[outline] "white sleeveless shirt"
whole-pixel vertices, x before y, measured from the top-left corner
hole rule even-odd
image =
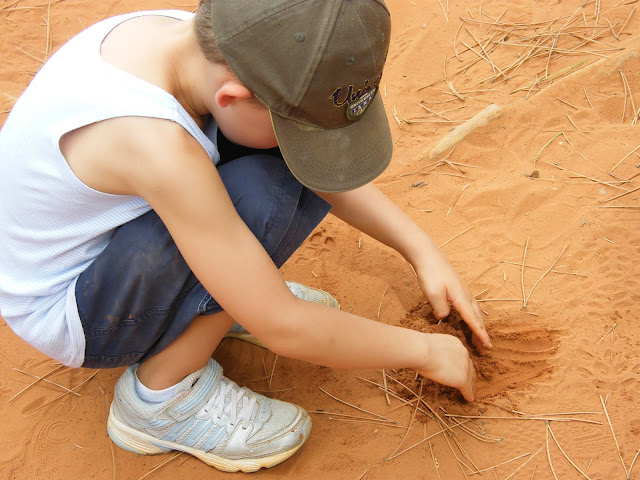
[[[42,68],[16,103],[0,133],[0,314],[17,335],[42,352],[68,366],[80,367],[84,360],[85,340],[76,305],[75,286],[77,278],[106,247],[115,228],[149,211],[151,207],[141,197],[106,194],[89,188],[74,175],[60,151],[59,141],[64,134],[83,126],[111,118],[127,116],[151,117],[171,120],[181,125],[199,142],[215,163],[220,161],[216,146],[200,129],[175,98],[165,91],[107,63],[100,55],[101,43],[111,30],[128,19],[144,15],[161,15],[183,20],[193,18],[191,13],[172,10],[133,13],[104,20],[80,33],[57,51]],[[208,131],[215,132],[214,122]]]

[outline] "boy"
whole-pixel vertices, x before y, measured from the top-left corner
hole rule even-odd
[[[476,303],[454,270],[426,234],[370,183],[386,168],[391,156],[391,138],[378,87],[389,43],[389,15],[382,0],[282,0],[269,2],[202,0],[195,16],[181,11],[140,12],[108,19],[84,31],[59,50],[41,70],[15,106],[0,134],[0,313],[16,333],[45,353],[69,366],[103,368],[130,365],[117,383],[108,421],[108,434],[119,447],[145,455],[181,449],[224,471],[252,471],[277,464],[292,455],[305,441],[312,425],[307,413],[298,406],[260,396],[224,377],[211,353],[236,322],[258,341],[277,354],[333,367],[357,368],[412,367],[427,378],[458,388],[467,400],[473,400],[473,369],[467,350],[455,337],[417,332],[371,321],[330,307],[331,296],[283,282],[277,270],[328,212],[397,250],[410,262],[437,317],[449,315],[449,301],[472,329],[475,346],[482,352],[492,347]]]

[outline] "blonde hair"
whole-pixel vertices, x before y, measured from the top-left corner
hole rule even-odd
[[[195,34],[201,50],[207,59],[213,63],[227,65],[223,55],[218,47],[216,40],[213,33],[211,19],[211,4],[210,0],[200,0],[198,8],[195,14]]]
[[[202,52],[208,61],[215,64],[224,65],[230,72],[231,70],[219,48],[213,33],[211,17],[211,0],[200,0],[198,8],[195,14],[194,28],[197,41]],[[262,102],[254,95],[248,100],[255,106],[263,106]]]

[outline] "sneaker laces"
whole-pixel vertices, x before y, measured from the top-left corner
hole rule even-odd
[[[233,382],[223,377],[220,380],[219,386],[212,396],[203,408],[203,412],[208,413],[214,410],[217,418],[221,419],[224,413],[229,414],[229,422],[232,427],[239,420],[243,422],[243,428],[247,428],[251,419],[253,409],[257,401],[257,397],[253,395],[248,399],[248,390],[240,387]],[[231,400],[228,404],[225,401],[230,392]],[[241,407],[238,411],[238,402],[242,403]]]

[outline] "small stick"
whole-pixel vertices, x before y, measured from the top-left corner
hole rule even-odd
[[[584,411],[570,412],[545,413],[541,414],[528,414],[520,411],[512,410],[512,412],[519,415],[528,416],[534,416],[538,417],[551,416],[574,415],[601,415],[601,412]]]
[[[112,462],[112,476],[113,480],[116,480],[116,474],[115,455],[114,451],[113,442],[109,440]],[[105,392],[99,387],[102,392],[104,396],[105,408],[107,417],[108,419],[109,414],[109,410],[107,396]]]
[[[596,344],[596,345],[594,348],[594,354],[597,346],[598,345],[599,345],[609,333],[613,332],[617,325],[615,322],[612,327],[604,334]]]
[[[560,418],[538,417],[510,417],[488,416],[472,416],[462,415],[444,414],[448,417],[451,417],[469,419],[482,419],[505,420],[527,420],[544,421],[551,420],[549,421],[566,422],[578,422],[600,425],[603,423],[595,421],[586,419],[574,418]]]
[[[385,295],[388,288],[388,285],[386,285],[382,295],[381,300],[379,306],[377,317],[379,320],[380,316],[381,310],[383,300]]]
[[[439,480],[441,480],[440,472],[439,471],[439,463],[434,454],[431,442],[429,441],[428,443],[432,459],[433,460],[437,475]]]
[[[565,171],[582,178],[585,178],[594,182],[599,183],[615,188],[621,189],[627,191],[623,188],[610,182],[605,182],[601,180],[578,173],[565,168],[555,164],[543,161],[541,162],[559,169]]]
[[[147,477],[152,473],[173,460],[177,458],[184,453],[182,452],[175,452],[174,454],[167,459],[161,462],[152,468],[144,475],[137,480],[142,480]]]
[[[490,299],[479,299],[475,301],[478,302],[483,302],[502,301],[521,301],[521,299],[519,298],[492,298]]]
[[[639,149],[640,149],[640,145],[638,145],[638,146],[621,159],[610,171],[611,174],[623,161],[634,153]]]
[[[456,235],[442,244],[439,248],[441,248],[443,247],[455,239],[467,232],[475,227],[476,226],[471,226],[462,232]]]
[[[555,471],[552,463],[551,458],[549,447],[549,423],[547,419],[546,423],[546,427],[545,431],[546,435],[546,444],[547,456],[549,464],[555,480],[558,480],[558,478]]]
[[[454,39],[453,43],[454,53],[457,59],[461,62],[463,61],[460,57],[457,49],[457,45],[456,44],[459,33],[463,25],[462,23],[461,23],[458,28],[455,35],[454,34]]]
[[[374,419],[370,419],[360,420],[356,419],[336,418],[330,417],[327,419],[334,421],[350,422],[359,423],[365,423],[396,428],[400,428],[404,429],[408,428],[401,425],[385,422],[377,421]]]
[[[572,142],[570,141],[564,132],[561,132],[563,136],[567,142],[570,146],[573,146]]]
[[[548,71],[551,59],[551,57],[555,48],[557,44],[558,39],[558,35],[557,34],[553,36],[553,40],[551,48],[549,49],[549,53],[545,70],[545,77],[548,77],[549,75]]]
[[[616,196],[604,201],[603,203],[607,203],[610,201],[617,199],[634,192],[640,190],[640,187],[637,187],[637,188],[630,190],[617,196]]]
[[[32,383],[32,385],[36,383],[37,381],[42,380],[42,381],[50,384],[60,388],[79,397],[81,396],[81,395],[64,386],[44,378],[25,371],[23,371],[14,367],[13,370],[28,375],[37,379],[36,381]],[[11,401],[15,396],[7,402],[7,403]]]
[[[432,438],[436,436],[444,433],[453,428],[455,428],[467,422],[462,423],[451,427],[444,428],[437,432],[421,440],[415,444],[409,447],[389,458],[384,460],[391,460],[420,445],[428,441]]]
[[[569,115],[570,114],[566,114],[566,115],[570,122],[578,132],[584,134],[584,133],[575,123]]]
[[[448,78],[447,76],[446,69],[446,57],[445,55],[444,64],[444,77],[445,81],[451,92],[454,95],[460,100],[464,100],[464,97],[457,92],[452,83]]]
[[[543,146],[539,151],[535,157],[533,163],[535,167],[536,164],[538,159],[542,153],[543,150],[557,138],[561,135],[562,135],[562,132],[561,132],[556,135],[553,138],[543,145]]]
[[[59,365],[41,377],[37,377],[37,379],[27,386],[20,391],[7,401],[7,403],[9,403],[27,390],[40,381],[45,379],[45,377],[47,377],[60,369],[64,367],[64,365]]]
[[[367,475],[371,468],[371,466],[369,466],[367,470],[357,479],[360,480],[361,480]]]
[[[639,449],[634,458],[631,464],[627,475],[627,479],[629,480],[633,466],[634,466],[637,459],[640,454],[640,449]]]
[[[439,3],[441,7],[444,14],[445,18],[447,22],[449,21],[447,12],[441,1],[442,0],[438,0]]]
[[[615,32],[614,27],[611,22],[606,16],[605,19],[607,22],[609,26],[612,33],[617,40],[620,41],[620,39],[619,35]]]
[[[336,397],[329,393],[321,387],[319,386],[317,387],[324,393],[336,400],[355,409],[382,419],[393,422],[394,421],[383,416],[366,410],[349,403]]]
[[[614,205],[612,206],[596,206],[596,208],[610,208],[629,209],[636,209],[640,208],[640,206],[622,205]]]
[[[638,113],[637,115],[638,110],[636,108],[634,99],[629,82],[628,81],[621,69],[620,71],[626,84],[627,88],[629,92],[629,96],[631,101],[632,108],[634,115],[634,117],[632,121],[632,125],[634,125],[637,123]]]
[[[625,28],[634,12],[636,11],[637,7],[638,6],[634,6],[634,7],[630,13],[622,26],[618,32],[618,36],[620,36],[622,32],[623,29]]]
[[[276,363],[278,359],[278,354],[276,354],[274,360],[272,367],[272,368],[268,383],[268,390],[271,390],[272,381],[275,369]]]
[[[404,435],[396,448],[389,456],[386,460],[389,460],[398,450],[406,438],[414,421],[416,414],[418,409],[419,401],[418,401],[413,412],[410,422],[406,430]],[[421,379],[419,394],[418,395],[418,399],[421,399],[424,381],[424,378]]]
[[[524,278],[524,274],[526,258],[527,251],[530,238],[531,237],[528,237],[524,248],[521,271],[521,280],[522,292],[523,296],[522,298],[523,302],[523,306],[526,306],[526,296]]]
[[[559,443],[556,437],[551,428],[549,423],[547,423],[546,426],[554,441],[562,453],[572,466],[588,480],[591,480],[589,476],[580,469],[568,456],[564,450]]]
[[[524,457],[531,455],[530,453],[526,453],[495,465],[479,470],[472,472],[470,472],[470,476],[471,475],[482,473],[496,468],[503,465],[507,464]]]
[[[606,407],[605,402],[600,394],[600,399],[610,428],[616,446],[617,452],[620,458],[622,465],[627,476],[629,479],[629,472],[626,467],[620,451],[620,449],[609,415]]]
[[[519,467],[517,469],[504,479],[504,480],[508,480],[511,478],[519,471],[530,461],[545,447],[542,447],[528,459]]]
[[[393,116],[397,123],[398,123],[400,129],[401,127],[402,129],[402,124],[398,116],[395,105],[394,104],[392,111]]]
[[[388,406],[391,402],[390,401],[388,387],[387,382],[385,369],[382,369],[383,382],[385,395]]]
[[[570,103],[566,101],[561,98],[557,97],[557,101],[558,100],[563,103],[576,110],[579,110],[578,107],[576,107]]]
[[[567,244],[566,243],[560,254],[556,259],[551,266],[538,280],[534,285],[531,290],[525,301],[524,307],[526,307],[529,299],[531,296],[534,290],[539,283],[552,269],[563,255],[565,250],[567,246]]]
[[[398,423],[392,420],[373,419],[365,417],[353,416],[351,415],[332,412],[322,411],[308,411],[308,413],[326,415],[330,415],[343,417],[352,419],[363,420],[369,420],[381,423],[387,423],[396,424]]]
[[[75,387],[74,387],[69,391],[71,392],[66,392],[62,394],[48,402],[35,409],[25,416],[25,418],[30,416],[34,414],[34,413],[55,401],[65,396],[69,393],[74,391],[86,383],[90,380],[98,373],[99,373],[99,370],[97,370],[85,380]]]
[[[622,116],[621,123],[624,123],[625,118],[626,114],[627,99],[628,97],[626,85],[623,77],[624,100]],[[620,72],[622,71],[620,70],[619,70]]]
[[[583,90],[586,98],[591,108],[594,109],[594,108],[590,100],[585,88],[583,86]]]
[[[569,272],[564,272],[556,270],[551,270],[552,273],[562,274],[576,276],[584,278],[588,277],[585,275]],[[530,265],[525,265],[526,268],[530,268],[538,270],[544,270],[544,268]],[[514,262],[506,261],[502,261],[499,263],[503,263],[513,265],[520,265],[522,264]]]
[[[454,207],[455,206],[462,195],[462,194],[470,184],[471,183],[467,183],[462,189],[452,205],[448,211],[445,216],[448,216],[451,212]]]

